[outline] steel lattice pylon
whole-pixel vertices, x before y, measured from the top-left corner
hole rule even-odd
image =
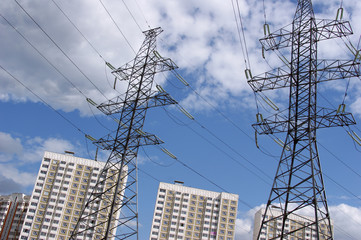
[[[283,28],[273,33],[269,33],[260,41],[264,49],[278,51],[287,47],[291,47],[291,60],[284,66],[251,78],[248,82],[254,91],[258,92],[286,87],[290,88],[289,99],[288,117],[278,113],[266,119],[260,118],[259,122],[253,126],[259,134],[271,134],[283,132],[287,133],[285,142],[272,188],[260,228],[257,239],[290,239],[291,235],[295,239],[305,239],[298,235],[307,229],[311,234],[309,239],[333,239],[333,231],[330,218],[316,141],[316,129],[337,126],[346,126],[356,124],[352,114],[324,108],[317,106],[317,87],[318,83],[331,80],[348,78],[360,75],[360,65],[359,58],[355,57],[354,60],[317,60],[317,43],[322,40],[340,37],[345,37],[353,33],[349,22],[340,19],[332,20],[316,20],[314,14],[311,0],[298,0],[298,3],[291,30]],[[290,215],[299,217],[304,219],[294,229],[286,230],[290,223]],[[262,229],[272,229],[272,235],[262,236]],[[312,213],[309,218],[303,218],[304,212]]]
[[[152,90],[154,75],[159,72],[176,69],[177,67],[170,59],[160,58],[156,51],[156,37],[163,31],[159,28],[144,31],[146,37],[138,53],[133,61],[118,69],[113,68],[113,73],[117,79],[129,81],[128,89],[126,93],[98,106],[101,111],[107,115],[120,115],[118,127],[116,131],[95,142],[100,148],[111,152],[91,195],[85,204],[75,230],[70,239],[138,239],[137,178],[137,155],[139,146],[164,143],[159,138],[142,130],[146,114],[147,108],[177,103],[166,93]]]

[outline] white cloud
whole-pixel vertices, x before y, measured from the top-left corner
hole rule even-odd
[[[356,97],[358,98],[352,103],[350,107],[353,114],[354,113],[356,115],[361,116],[361,95],[360,97]]]
[[[163,56],[170,57],[179,65],[181,70],[196,89],[203,94],[211,94],[214,102],[221,103],[231,98],[240,103],[228,105],[240,107],[244,99],[252,98],[251,90],[247,84],[244,73],[245,66],[239,41],[231,1],[222,2],[215,0],[184,1],[138,0],[142,13],[135,2],[127,2],[129,8],[143,30],[148,29],[143,14],[152,27],[161,26],[164,30],[158,41],[159,50]],[[43,59],[8,25],[2,20],[1,31],[6,33],[0,40],[0,46],[5,46],[3,56],[9,57],[0,59],[0,63],[55,108],[67,111],[79,110],[83,115],[91,114],[84,97]],[[109,99],[117,94],[109,85],[106,79],[104,62],[87,42],[68,21],[51,1],[36,0],[31,2],[22,1],[21,4],[86,75]],[[134,54],[121,34],[99,2],[91,2],[85,0],[72,3],[56,1],[102,56],[116,67],[120,66],[132,59]],[[100,104],[106,100],[86,77],[84,77],[31,21],[13,1],[1,1],[1,9],[4,9],[5,17],[10,21],[78,88],[88,97]],[[268,66],[261,56],[261,51],[258,39],[263,37],[264,14],[262,1],[239,1],[244,27],[252,73],[256,75],[267,70]],[[104,3],[125,36],[136,52],[144,38],[126,9],[122,3],[113,1]],[[296,1],[285,1],[277,0],[265,2],[267,20],[272,32],[292,22]],[[0,98],[3,101],[40,101],[2,72]],[[317,0],[313,2],[317,9],[316,13],[318,18],[334,19],[340,1],[323,1]],[[355,24],[361,18],[361,4],[350,0],[344,0],[345,19],[351,18]],[[337,57],[345,51],[335,51],[344,43],[334,44],[329,41],[320,42],[320,55],[326,55],[330,57]],[[190,101],[184,100],[185,106],[199,110],[210,108],[202,101],[198,101],[195,107]],[[353,23],[355,35],[351,38],[357,42],[360,29]],[[268,54],[272,67],[277,67],[274,55]],[[193,97],[191,91],[181,98]],[[124,90],[124,85],[119,91]]]
[[[18,154],[22,151],[22,147],[21,142],[19,138],[14,138],[9,134],[8,133],[0,132],[0,151],[4,153]]]
[[[330,215],[332,220],[334,224],[334,238],[339,240],[354,239],[359,239],[360,234],[361,218],[361,207],[356,207],[345,204],[341,204],[337,205],[329,206]],[[254,215],[260,208],[264,208],[266,206],[263,204],[252,209],[244,213],[239,213],[236,222],[236,231],[235,240],[251,240],[253,236]]]
[[[20,185],[22,184],[17,183],[14,181],[8,178],[6,178],[2,176],[0,176],[0,194],[10,194],[16,192],[23,192],[23,187]]]
[[[35,138],[28,139],[25,143],[26,144],[24,148],[25,148],[24,152],[22,155],[21,161],[26,162],[40,162],[45,151],[50,151],[55,152],[62,153],[66,150],[73,151],[75,151],[75,147],[73,144],[66,140],[62,139],[52,138],[44,139],[39,137],[35,137]]]
[[[21,142],[22,141],[18,138],[13,138],[10,134],[2,132],[0,132],[0,162],[6,162],[12,159],[13,155],[15,154],[20,155],[22,152],[23,148]]]
[[[330,213],[335,226],[334,227],[334,231],[335,239],[350,239],[350,235],[354,239],[359,239],[360,235],[361,217],[361,207],[356,207],[350,206],[346,204],[341,204],[334,206],[330,206]]]
[[[236,226],[235,239],[238,240],[252,240],[253,234],[254,216],[256,212],[260,209],[265,207],[264,203],[263,205],[257,206],[252,209],[248,210],[250,211],[238,213],[238,217],[236,220]]]
[[[45,151],[51,151],[61,153],[66,150],[75,151],[76,147],[67,140],[55,138],[50,138],[44,139],[40,137],[35,137],[31,138],[27,137],[19,138],[15,138],[9,133],[0,132],[0,163],[0,178],[14,183],[24,187],[31,186],[34,182],[38,172],[39,164],[41,161]],[[81,148],[77,148],[77,152],[81,152]],[[23,168],[24,165],[32,167]]]
[[[253,235],[253,218],[251,217],[247,217],[249,218],[241,219],[236,219],[236,228],[235,239],[238,240],[245,240],[247,239],[251,240]]]
[[[37,171],[35,172],[27,172],[17,169],[15,164],[0,164],[0,176],[2,176],[6,178],[6,179],[10,179],[16,183],[23,186],[30,186],[34,184],[37,175]]]

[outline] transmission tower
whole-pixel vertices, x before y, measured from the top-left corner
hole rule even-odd
[[[262,221],[257,239],[305,239],[300,234],[306,230],[311,234],[309,239],[333,239],[333,231],[327,202],[322,173],[316,142],[316,129],[356,124],[352,114],[346,112],[343,105],[338,110],[326,109],[317,105],[317,85],[321,82],[360,76],[360,67],[359,50],[354,52],[355,56],[354,60],[327,60],[317,59],[317,45],[319,41],[348,36],[353,33],[349,22],[345,21],[339,16],[334,20],[319,20],[315,19],[311,0],[298,0],[297,8],[291,25],[292,29],[283,28],[273,33],[269,33],[269,26],[265,24],[265,37],[260,40],[263,50],[270,50],[277,51],[282,54],[285,48],[290,48],[290,60],[282,57],[286,65],[255,77],[251,77],[248,82],[254,92],[258,93],[263,91],[289,87],[289,96],[288,117],[279,112],[268,118],[258,117],[258,122],[252,125],[259,134],[287,133],[278,167]],[[297,216],[303,220],[294,225],[294,229],[287,229],[291,221],[291,216]],[[262,229],[267,229],[270,234],[266,236],[262,235]],[[343,9],[339,8],[338,15],[342,14]],[[312,215],[309,217],[301,217],[308,213]]]
[[[163,143],[159,138],[142,130],[148,108],[177,103],[167,93],[154,91],[152,87],[155,74],[164,71],[172,70],[178,67],[170,59],[160,58],[156,50],[156,38],[162,31],[159,27],[144,32],[146,37],[134,60],[117,69],[107,63],[112,70],[117,80],[122,80],[130,82],[126,93],[98,106],[101,111],[107,115],[119,115],[118,126],[116,131],[95,142],[98,147],[105,150],[109,150],[110,154],[91,195],[85,204],[75,230],[70,239],[138,239],[138,216],[137,193],[137,155],[139,146],[159,144]]]

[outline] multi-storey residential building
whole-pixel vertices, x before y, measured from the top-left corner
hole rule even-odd
[[[161,182],[159,186],[155,207],[152,225],[150,235],[150,240],[157,240],[180,239],[187,240],[202,239],[233,240],[235,233],[235,225],[238,202],[238,194],[222,193],[204,190],[183,186],[181,182],[176,182],[176,184],[170,184]]]
[[[104,193],[108,186],[113,186],[119,172],[111,170],[100,175],[102,169],[106,163],[77,157],[72,154],[61,154],[49,152],[45,152],[39,171],[21,233],[20,239],[36,240],[43,239],[57,239],[62,240],[69,239],[76,225],[82,210],[96,183],[99,178],[107,180],[100,187]],[[96,222],[91,224],[96,225],[100,221],[104,222],[107,217],[106,213],[108,209],[104,206],[104,201],[93,201],[91,208],[86,208],[84,213],[88,214],[92,211],[97,212]],[[102,224],[98,224],[91,232],[87,231],[85,235],[81,234],[77,236],[77,239],[101,239],[105,230]],[[84,224],[80,224],[80,231],[85,227]],[[111,194],[107,200],[112,201]],[[123,184],[127,180],[124,178]],[[116,228],[112,229],[115,233]]]
[[[290,234],[287,238],[289,240],[323,240],[327,238],[321,235],[320,239],[317,238],[315,226],[311,227],[306,227],[309,223],[314,221],[314,218],[307,216],[303,216],[291,214],[287,220],[286,219],[285,227],[284,231],[288,233],[292,232],[296,229],[302,228],[302,230],[297,231]],[[274,238],[281,230],[282,224],[280,220],[275,220],[270,222],[267,227],[263,227],[261,233],[259,240],[265,240]],[[255,213],[254,223],[253,240],[257,240],[258,235],[261,225],[263,217],[265,213],[265,209],[260,209]],[[274,216],[278,216],[281,215],[281,211],[278,210],[278,208],[272,208],[269,214],[266,215],[266,219],[270,219]],[[320,228],[321,232],[328,231],[325,224],[320,224]]]
[[[19,239],[19,236],[29,204],[30,196],[26,196],[25,194],[19,193],[12,193],[14,194],[4,196],[0,196],[0,240],[15,240]]]

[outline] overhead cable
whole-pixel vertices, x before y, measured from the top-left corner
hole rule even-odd
[[[72,25],[79,33],[88,43],[91,47],[99,56],[101,58],[105,61],[105,60],[101,54],[99,52],[94,46],[85,36],[80,30],[73,22],[68,16],[62,9],[55,1],[56,0],[51,0],[60,11],[67,19]]]
[[[71,121],[58,111],[49,104],[46,101],[33,91],[21,81],[4,68],[1,64],[0,67],[0,68],[25,88],[47,106],[57,113],[57,114],[70,124],[72,126],[84,135],[88,135],[87,134]]]
[[[123,3],[129,13],[136,24],[141,32],[143,32],[143,31],[137,21],[132,13],[128,7],[124,0],[122,0]]]
[[[23,7],[17,0],[14,1],[17,3],[17,4],[24,12],[36,25],[48,38],[63,54],[78,70],[98,91],[102,94],[104,98],[108,100],[108,99],[104,94],[90,79],[79,67],[64,51],[50,36],[37,22]]]
[[[125,40],[129,46],[132,50],[135,55],[136,53],[136,52],[124,34],[112,16],[108,10],[105,6],[103,2],[101,1],[103,0],[99,0],[99,1],[103,7],[105,11],[106,11],[108,15],[111,19],[114,24]]]

